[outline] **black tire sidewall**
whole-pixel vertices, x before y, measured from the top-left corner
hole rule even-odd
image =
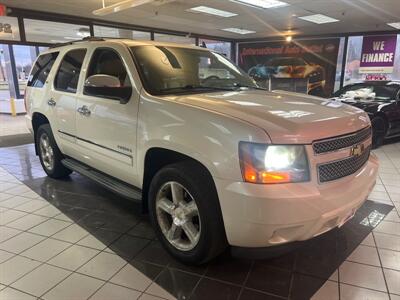
[[[58,147],[53,136],[51,128],[49,124],[44,124],[39,127],[36,134],[36,145],[39,156],[40,161],[43,169],[49,177],[56,178],[60,178],[68,175],[72,172],[66,168],[61,162],[63,156]],[[47,169],[44,164],[42,158],[40,144],[40,139],[43,134],[45,134],[48,136],[50,144],[53,150],[54,160],[54,165],[51,170]]]
[[[377,117],[372,119],[371,123],[373,136],[372,137],[372,143],[373,141],[372,147],[375,149],[379,147],[383,144],[384,141],[386,128],[385,127],[385,122],[381,117]],[[383,127],[383,134],[376,136],[374,125],[376,126],[377,123],[381,123]]]
[[[172,256],[185,263],[192,264],[200,264],[212,258],[225,247],[226,240],[219,205],[218,198],[214,189],[203,185],[204,180],[200,178],[195,179],[182,168],[172,165],[164,168],[155,175],[150,185],[149,194],[149,208],[150,218],[158,238]],[[158,192],[163,185],[170,181],[175,181],[184,186],[194,199],[198,208],[201,224],[201,231],[199,240],[196,246],[192,250],[186,251],[181,251],[172,246],[164,236],[158,223],[157,218],[155,204],[155,200]],[[222,237],[222,231],[224,236]]]

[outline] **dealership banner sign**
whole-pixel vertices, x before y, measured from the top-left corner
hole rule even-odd
[[[384,35],[382,36],[365,36],[363,39],[362,51],[361,55],[359,73],[363,74],[376,73],[374,74],[385,73],[392,73],[394,68],[395,56],[397,39],[397,35]]]
[[[260,84],[270,81],[273,86],[275,81],[282,83],[285,78],[288,82],[307,81],[307,93],[320,96],[329,96],[333,91],[336,74],[336,68],[340,38],[333,38],[331,39],[314,39],[294,41],[289,43],[285,41],[273,42],[252,42],[239,44],[239,65],[243,69]]]

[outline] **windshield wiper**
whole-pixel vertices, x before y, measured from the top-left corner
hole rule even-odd
[[[268,89],[257,86],[244,85],[240,83],[236,82],[232,85],[236,88],[244,88],[253,89],[262,90],[266,90]]]

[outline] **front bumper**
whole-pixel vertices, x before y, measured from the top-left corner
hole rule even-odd
[[[218,193],[228,242],[231,246],[244,247],[266,247],[284,244],[290,242],[307,240],[342,225],[353,216],[356,211],[365,201],[375,184],[379,164],[375,155],[371,153],[370,157],[366,164],[354,174],[325,184],[319,184],[315,182],[270,185],[254,184],[242,182],[233,182],[215,178]]]

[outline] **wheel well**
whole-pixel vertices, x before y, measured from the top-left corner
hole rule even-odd
[[[162,168],[168,165],[176,163],[185,161],[189,161],[193,162],[196,166],[203,170],[208,175],[212,178],[211,174],[207,168],[201,163],[193,158],[178,152],[171,150],[163,148],[150,148],[147,152],[145,157],[143,183],[142,187],[143,211],[146,212],[148,211],[148,202],[147,200],[149,188],[151,181],[155,174]]]
[[[32,116],[32,126],[34,133],[34,141],[36,141],[36,137],[37,131],[40,126],[44,124],[49,124],[49,121],[43,114],[39,113],[34,113]],[[36,155],[38,155],[38,150],[35,142],[35,147]]]
[[[385,114],[381,113],[378,113],[374,115],[374,118],[378,117],[382,119],[383,119],[385,127],[385,133],[386,135],[388,128],[389,130],[389,122]],[[373,120],[372,118],[371,122]]]

